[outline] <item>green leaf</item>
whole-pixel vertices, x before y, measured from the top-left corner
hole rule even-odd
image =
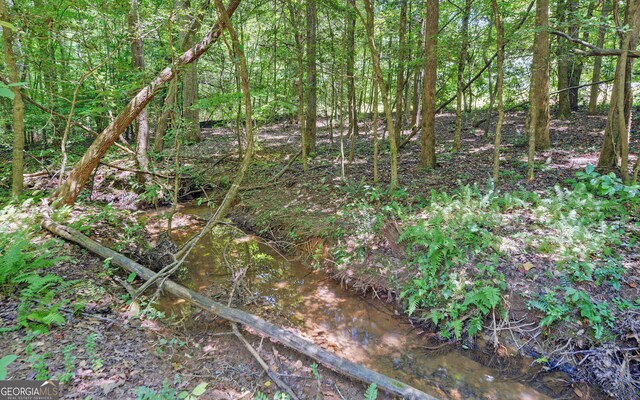
[[[4,380],[6,378],[7,374],[7,368],[11,363],[17,359],[17,355],[10,354],[0,359],[0,380]]]
[[[374,400],[378,397],[378,392],[376,383],[371,383],[371,384],[367,389],[364,396],[365,400]]]
[[[208,383],[206,382],[202,382],[193,389],[192,394],[192,395],[196,396],[200,396],[205,393]]]
[[[135,272],[131,272],[128,276],[127,281],[128,283],[132,283],[135,279],[137,275],[136,274]]]
[[[17,30],[16,26],[6,21],[4,21],[0,20],[0,26],[8,28],[15,32]]]
[[[10,98],[12,101],[15,96],[13,92],[8,87],[2,86],[4,87],[0,87],[0,97]]]

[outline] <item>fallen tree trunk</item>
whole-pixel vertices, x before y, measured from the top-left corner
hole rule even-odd
[[[416,399],[435,400],[435,398],[421,391],[399,381],[371,370],[365,367],[338,356],[288,331],[274,325],[258,317],[240,310],[225,306],[170,280],[165,280],[163,288],[168,292],[204,310],[211,312],[224,319],[241,324],[251,328],[260,334],[270,338],[307,356],[327,367],[341,374],[368,384],[374,383],[381,389],[391,394],[407,399]],[[150,279],[157,274],[147,268],[114,251],[103,246],[74,229],[59,224],[49,219],[45,219],[42,224],[44,228],[66,240],[76,243],[103,258],[109,258],[111,262],[145,280]]]

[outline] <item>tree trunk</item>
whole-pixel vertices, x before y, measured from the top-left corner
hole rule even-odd
[[[347,47],[346,49],[347,53],[346,73],[347,79],[347,92],[349,135],[349,163],[353,163],[355,148],[355,141],[357,133],[357,108],[355,92],[355,75],[354,71],[355,53],[355,28],[356,18],[354,10],[355,0],[349,0],[348,3],[345,23]]]
[[[398,64],[398,70],[396,86],[396,122],[395,124],[396,140],[399,144],[401,134],[403,127],[403,97],[405,82],[404,76],[405,72],[406,44],[405,35],[406,37],[407,13],[407,0],[401,0],[399,35]]]
[[[462,107],[464,80],[464,72],[468,46],[468,38],[469,20],[472,0],[465,0],[465,5],[463,10],[462,33],[461,31],[462,41],[458,56],[457,77],[457,92],[456,117],[453,146],[453,151],[458,151],[460,146],[462,125]]]
[[[390,161],[391,167],[390,176],[390,188],[394,188],[398,186],[397,155],[397,145],[392,113],[391,107],[386,86],[380,65],[379,58],[374,39],[374,11],[370,0],[364,0],[367,16],[366,23],[361,14],[360,16],[366,28],[369,45],[371,51],[372,61],[378,87],[381,95],[386,118],[387,128],[389,131],[390,155],[391,159]]]
[[[163,110],[156,124],[156,129],[154,141],[154,150],[160,152],[163,148],[163,139],[169,125],[170,116],[174,114],[174,107],[177,97],[178,86],[176,81],[176,84],[169,87],[164,103]],[[196,34],[201,25],[204,16],[210,4],[210,0],[204,0],[199,9],[197,14],[191,21],[188,30],[180,35],[180,47],[183,52],[192,47]],[[200,139],[199,112],[196,110],[198,114],[198,126],[197,131],[198,137],[187,137],[187,139],[196,141]],[[191,75],[195,74],[195,90],[195,97],[197,101],[197,67]],[[185,24],[189,23],[186,17],[181,23]],[[180,7],[184,7],[188,2],[183,2]],[[186,46],[186,42],[191,42],[190,46]],[[188,11],[188,8],[183,8],[185,13]],[[196,114],[191,114],[192,118]],[[185,89],[183,87],[183,94]]]
[[[573,112],[579,109],[579,88],[583,67],[583,63],[582,59],[572,54],[570,59],[569,68],[569,98],[570,108]],[[580,29],[580,20],[577,15],[579,6],[578,2],[575,0],[568,0],[569,22],[569,35],[573,37],[578,37]],[[593,15],[595,5],[595,1],[590,1],[587,11],[586,19],[590,20]],[[588,43],[589,40],[589,29],[584,29],[583,40]]]
[[[549,138],[549,34],[547,30],[549,29],[549,0],[538,0],[536,3],[536,31],[533,49],[533,64],[531,68],[531,87],[529,93],[529,101],[531,105],[529,112],[529,122],[528,131],[533,137],[529,144],[533,141],[534,147],[531,151],[548,149],[551,144]],[[534,162],[531,160],[531,168]]]
[[[435,148],[436,144],[435,121],[435,115],[436,111],[435,100],[437,77],[437,44],[439,9],[439,0],[427,0],[427,15],[425,35],[425,61],[423,102],[421,147],[420,166],[424,168],[432,169],[436,167],[436,157]]]
[[[193,142],[201,141],[200,120],[199,109],[194,108],[198,100],[198,83],[197,60],[184,68],[182,78],[183,83],[182,88],[183,116],[185,123],[186,130],[185,131],[187,140]],[[180,35],[181,51],[185,52],[193,46],[195,41],[195,37],[199,24],[195,25],[191,25],[189,29],[182,31]],[[198,19],[190,16],[191,8],[190,0],[181,0],[178,7],[181,8],[185,16],[185,25],[188,25],[190,21]]]
[[[557,52],[557,71],[558,81],[557,88],[559,93],[558,96],[558,109],[556,117],[560,119],[567,119],[571,114],[569,98],[569,92],[567,89],[569,86],[569,66],[570,50],[566,41],[558,39]],[[567,18],[567,2],[571,2],[571,0],[558,0],[556,14],[556,19],[561,26],[565,25]]]
[[[308,162],[307,149],[305,143],[305,111],[304,72],[304,46],[302,34],[298,28],[298,21],[300,17],[292,1],[293,0],[287,0],[286,3],[289,13],[291,25],[293,29],[294,39],[296,46],[296,57],[298,77],[296,84],[298,97],[298,116],[301,135],[301,143],[303,163],[303,170],[308,171]]]
[[[378,183],[379,177],[379,170],[378,166],[379,162],[379,152],[378,129],[378,119],[379,115],[378,102],[378,86],[374,84],[373,89],[373,143],[374,147],[373,162],[373,175],[374,183]]]
[[[528,176],[529,180],[533,180],[534,156],[537,149],[547,149],[550,145],[549,130],[549,33],[548,35],[549,21],[548,12],[549,8],[549,4],[548,0],[538,0],[536,3],[536,25],[537,29],[534,40],[534,48],[530,92],[530,107],[528,128],[529,140],[528,163]]]
[[[14,96],[12,101],[13,107],[13,137],[12,160],[12,195],[17,196],[22,194],[24,186],[24,160],[23,156],[25,131],[24,114],[24,106],[20,86],[12,86],[11,90]],[[21,81],[13,48],[14,42],[14,33],[11,28],[3,25],[2,32],[3,44],[6,68],[8,73],[9,83],[15,85]],[[5,0],[0,0],[0,13],[2,20],[10,23],[11,20],[8,11]]]
[[[630,26],[630,30],[625,31],[622,42],[621,54],[617,61],[611,98],[604,138],[597,167],[605,169],[614,169],[618,164],[620,158],[620,169],[622,179],[627,183],[629,179],[628,163],[629,141],[627,119],[625,112],[625,107],[630,95],[630,89],[626,88],[628,79],[627,68],[631,67],[627,56],[632,42],[640,32],[640,0],[629,1],[626,21]]]
[[[92,143],[69,176],[51,197],[55,205],[74,204],[77,197],[103,156],[111,146],[145,107],[157,94],[166,82],[170,81],[177,73],[178,68],[189,64],[196,60],[210,48],[213,43],[217,40],[222,32],[222,26],[220,22],[216,23],[200,42],[179,57],[173,65],[167,67],[147,86],[138,93],[99,136]],[[232,15],[241,0],[231,0],[227,8],[228,15]]]
[[[306,154],[309,155],[315,151],[316,145],[317,97],[316,55],[317,19],[316,0],[307,0],[306,8],[307,38],[307,74],[306,89],[305,93],[306,97],[306,125],[304,142],[306,147]]]
[[[138,0],[131,0],[131,5],[129,17],[129,31],[131,39],[131,47],[132,65],[133,69],[141,75],[145,68],[143,43],[140,34],[140,29],[139,6]],[[136,127],[137,129],[136,158],[138,169],[144,172],[148,171],[149,160],[147,156],[148,144],[149,128],[147,110],[145,106],[139,113],[136,118]],[[138,183],[144,184],[149,177],[146,173],[141,173],[137,175]]]
[[[600,91],[599,86],[596,82],[599,82],[601,78],[602,57],[595,57],[592,78],[592,85],[590,91],[590,95],[588,113],[593,116],[597,113],[598,99]],[[597,44],[597,48],[603,48],[606,32],[606,25],[609,9],[609,0],[603,0],[602,5],[602,9],[600,22],[600,26],[598,31]]]
[[[504,72],[503,63],[504,65],[504,31],[502,23],[501,14],[498,5],[497,0],[492,0],[492,6],[494,17],[497,36],[497,81],[498,119],[496,127],[494,146],[493,165],[493,179],[495,187],[498,188],[499,176],[499,163],[500,155],[501,129],[503,124],[504,116],[503,90]]]

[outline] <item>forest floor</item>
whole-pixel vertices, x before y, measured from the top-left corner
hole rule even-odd
[[[231,217],[240,226],[270,240],[284,250],[307,254],[310,260],[356,290],[392,301],[404,290],[411,296],[415,257],[421,245],[407,246],[409,228],[428,222],[425,210],[437,203],[431,192],[445,192],[462,201],[461,187],[479,185],[466,197],[479,200],[460,204],[467,214],[492,213],[500,207],[499,223],[484,226],[485,220],[471,222],[502,238],[503,249],[499,250],[493,274],[485,282],[504,281],[504,319],[485,323],[487,335],[476,342],[464,339],[457,343],[473,347],[493,340],[491,326],[499,341],[498,353],[506,357],[516,349],[540,360],[545,370],[564,369],[572,375],[558,394],[566,398],[598,398],[604,395],[598,388],[572,384],[574,378],[590,379],[608,394],[628,399],[640,375],[637,349],[640,344],[640,320],[637,305],[640,277],[638,209],[629,210],[629,217],[601,220],[602,224],[623,224],[614,244],[595,234],[612,233],[600,226],[577,232],[585,239],[565,246],[578,246],[596,271],[605,268],[606,257],[598,252],[598,246],[615,253],[621,267],[603,278],[566,280],[566,260],[558,259],[568,239],[561,234],[563,221],[572,229],[571,219],[581,219],[580,202],[574,204],[577,213],[539,215],[526,207],[534,203],[540,208],[546,203],[523,193],[534,192],[546,199],[556,184],[568,188],[575,173],[596,162],[606,117],[578,114],[568,121],[552,120],[551,131],[552,149],[536,154],[536,180],[526,182],[526,139],[524,135],[524,113],[510,113],[505,120],[499,194],[513,193],[520,201],[483,208],[477,204],[490,189],[493,140],[469,124],[463,132],[461,151],[450,153],[455,118],[447,113],[437,117],[438,166],[433,172],[419,169],[419,138],[415,137],[399,154],[399,189],[387,192],[389,164],[387,149],[382,145],[379,184],[373,184],[371,123],[362,123],[355,147],[353,162],[344,164],[347,181],[341,179],[340,144],[337,130],[331,143],[327,126],[319,125],[318,148],[304,174],[300,160],[293,163],[278,182],[271,179],[300,151],[299,132],[296,125],[276,124],[260,128],[257,153]],[[65,295],[69,300],[66,325],[53,329],[50,335],[26,337],[24,329],[0,331],[1,355],[16,354],[23,361],[10,365],[10,377],[34,379],[43,368],[53,377],[72,370],[67,398],[143,398],[145,392],[170,396],[182,390],[192,391],[200,382],[210,382],[209,389],[201,398],[250,398],[259,390],[271,395],[276,390],[235,338],[227,335],[229,324],[197,314],[192,320],[168,321],[158,317],[152,309],[143,307],[142,318],[135,318],[126,303],[126,291],[113,277],[115,272],[108,264],[67,243],[58,251],[72,258],[47,269],[69,281],[78,280]],[[70,214],[80,226],[91,226],[91,237],[113,239],[113,246],[137,259],[157,226],[140,227],[135,213],[122,212],[138,208],[137,196],[130,191],[131,173],[104,168],[96,175],[91,194]],[[187,198],[206,196],[214,205],[233,179],[238,164],[234,134],[230,128],[205,129],[205,141],[184,149],[183,157],[189,172]],[[319,367],[324,382],[319,388],[314,382],[311,361],[265,341],[262,353],[285,374],[298,378],[295,389],[311,398],[363,398],[364,387]],[[628,304],[611,311],[596,313],[607,332],[602,339],[593,339],[593,316],[579,313],[586,303],[572,302],[577,310],[565,309],[555,322],[544,328],[537,327],[547,312],[530,306],[532,300],[542,300],[551,287],[558,290],[556,303],[547,297],[547,306],[560,308],[567,283],[592,298],[593,304]],[[3,328],[14,326],[20,301],[5,297],[0,300],[0,319]],[[48,190],[56,183],[41,177],[30,181],[31,188]],[[476,277],[473,261],[484,261],[474,252],[460,269]],[[559,216],[566,219],[553,226],[539,220]],[[169,198],[168,184],[153,193]],[[450,230],[441,231],[458,240],[455,223]],[[83,302],[83,311],[74,313],[72,304]],[[427,321],[424,325],[436,332],[446,332]],[[414,311],[413,318],[421,317],[422,308],[419,303]],[[638,155],[637,136],[630,152]],[[344,151],[348,160],[349,146],[345,136]],[[583,247],[591,240],[596,248]],[[444,211],[455,215],[459,209]],[[494,253],[487,246],[480,250]]]

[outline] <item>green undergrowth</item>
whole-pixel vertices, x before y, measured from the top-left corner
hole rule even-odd
[[[66,302],[59,300],[59,295],[67,289],[74,282],[66,282],[56,274],[42,272],[64,259],[55,255],[59,242],[52,240],[38,242],[35,233],[36,229],[33,222],[33,218],[29,213],[24,211],[29,209],[32,202],[28,201],[19,205],[9,204],[0,210],[0,221],[4,227],[0,231],[0,292],[5,296],[19,300],[19,304],[16,325],[12,327],[3,327],[2,330],[9,330],[23,327],[35,332],[47,332],[51,327],[63,324],[65,320],[60,309]]]
[[[557,186],[542,193],[523,191],[499,193],[491,189],[481,190],[477,187],[463,186],[449,194],[434,192],[427,199],[412,199],[405,190],[386,191],[363,185],[347,189],[356,200],[343,207],[339,216],[345,236],[339,240],[334,255],[337,268],[347,268],[355,262],[364,263],[376,235],[387,222],[394,221],[401,228],[398,243],[406,249],[406,260],[385,272],[389,281],[389,287],[398,293],[408,314],[432,325],[446,338],[472,336],[481,330],[486,317],[499,318],[505,316],[505,295],[515,290],[514,279],[530,282],[515,293],[525,298],[530,309],[541,313],[540,325],[544,328],[568,325],[588,331],[593,342],[608,340],[613,337],[616,316],[628,309],[640,306],[638,299],[623,299],[620,289],[625,276],[630,273],[624,266],[624,254],[632,250],[640,239],[638,186],[624,185],[612,175],[600,175],[590,166],[565,187]],[[527,259],[526,265],[515,261],[516,256]]]

